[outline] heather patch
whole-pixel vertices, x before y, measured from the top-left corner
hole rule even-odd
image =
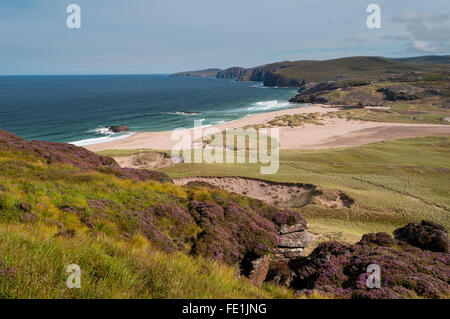
[[[336,242],[325,242],[321,244],[307,257],[302,257],[290,261],[289,268],[295,275],[290,285],[296,289],[318,290],[322,294],[344,298],[447,298],[450,293],[450,255],[445,253],[438,253],[420,249],[403,242],[396,240],[384,233],[365,235],[359,243],[352,245],[348,245]],[[371,263],[379,266],[381,270],[381,289],[368,289],[367,284],[368,275],[367,268]]]

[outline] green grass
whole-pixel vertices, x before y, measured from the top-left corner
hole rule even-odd
[[[151,215],[156,204],[175,208],[185,208],[190,198],[214,200],[214,195],[226,199],[230,195],[223,192],[212,193],[204,190],[188,189],[168,183],[150,182],[138,182],[126,179],[119,179],[111,174],[81,170],[67,165],[55,164],[48,165],[37,158],[24,153],[2,149],[0,156],[0,298],[293,298],[293,291],[269,284],[257,288],[247,279],[239,276],[238,266],[231,266],[199,256],[190,256],[190,242],[183,240],[195,237],[201,229],[197,226],[179,224],[178,216],[153,214],[144,226],[128,212],[147,212]],[[81,267],[82,275],[81,289],[68,289],[66,267],[71,264],[77,264]],[[170,239],[181,243],[178,252],[172,252],[154,236],[144,235],[146,229],[151,232],[157,230]],[[233,201],[245,205],[253,205],[247,199],[234,196]],[[62,232],[71,231],[75,236],[58,236]]]
[[[202,257],[189,255],[190,247],[189,241],[183,240],[195,237],[201,229],[194,225],[182,226],[176,216],[154,214],[142,224],[128,212],[147,212],[151,215],[156,204],[175,208],[185,208],[190,197],[194,199],[233,196],[219,191],[214,194],[205,190],[188,189],[168,183],[151,182],[137,182],[125,179],[119,179],[110,174],[82,170],[66,165],[54,164],[48,165],[37,158],[18,152],[1,150],[0,158],[0,298],[293,298],[293,291],[269,284],[257,288],[248,280],[239,276],[238,266],[232,266]],[[66,267],[71,264],[79,264],[82,272],[81,289],[68,289]],[[156,236],[143,236],[146,229],[150,231],[157,230],[170,239],[182,243],[176,252],[166,249]],[[233,200],[245,206],[253,204],[247,199],[234,196]],[[73,236],[58,236],[62,232],[72,231]]]
[[[296,182],[313,184],[325,189],[339,189],[354,199],[355,203],[351,208],[333,209],[316,204],[311,204],[301,209],[301,213],[308,219],[313,231],[326,230],[329,235],[342,234],[342,237],[353,240],[368,232],[390,232],[406,223],[423,219],[433,220],[449,228],[450,222],[448,215],[450,211],[450,137],[431,137],[383,142],[357,147],[343,149],[312,151],[280,151],[280,169],[276,175],[260,175],[260,166],[249,164],[187,164],[161,169],[172,177],[199,176],[238,176],[258,178],[281,182]]]
[[[429,64],[407,63],[399,62],[391,59],[379,57],[362,57],[351,57],[320,61],[300,61],[292,62],[286,67],[279,69],[275,72],[291,79],[321,82],[335,80],[337,75],[350,79],[363,76],[363,77],[376,76],[383,74],[402,73],[416,71],[437,71],[442,69],[442,66],[437,64]]]
[[[256,288],[246,279],[238,276],[238,268],[201,257],[185,254],[190,248],[187,242],[184,251],[172,253],[163,252],[156,241],[147,239],[136,227],[136,221],[129,217],[128,211],[144,211],[158,204],[180,207],[190,200],[202,200],[229,199],[244,207],[252,205],[252,200],[204,188],[196,190],[165,183],[122,180],[108,174],[84,171],[65,165],[48,165],[25,154],[2,151],[0,157],[0,268],[14,271],[14,275],[0,275],[0,297],[7,298],[293,298],[292,291],[269,284]],[[260,175],[260,165],[246,164],[184,164],[162,169],[173,177],[188,176],[246,176],[284,182],[297,182],[314,184],[323,190],[340,190],[355,200],[355,204],[349,208],[330,208],[314,202],[300,209],[308,221],[312,232],[321,235],[320,240],[335,239],[348,242],[357,242],[363,233],[384,231],[388,233],[409,222],[430,219],[450,228],[448,215],[450,208],[450,137],[431,137],[377,143],[353,148],[317,151],[281,151],[280,171],[274,175]],[[155,216],[153,222],[158,229],[171,238],[190,238],[199,232],[200,228],[182,227],[168,216],[160,217]],[[82,272],[82,289],[68,289],[66,267],[74,263],[80,265]],[[24,221],[22,203],[27,204],[35,219]],[[75,229],[75,237],[55,237],[59,230]],[[111,202],[99,211],[91,201],[99,199]],[[80,217],[90,217],[96,229],[93,233]]]
[[[53,230],[48,227],[32,227],[24,225],[0,224],[0,260],[9,268],[14,268],[15,276],[0,276],[0,298],[155,298],[293,298],[292,291],[266,283],[261,287],[256,287],[246,279],[238,277],[238,269],[199,257],[191,257],[183,253],[166,254],[152,249],[144,237],[137,236],[128,242],[112,240],[106,236],[99,236],[95,238],[80,235],[72,239],[56,238],[52,236]],[[81,269],[81,289],[68,289],[66,285],[68,274],[65,269],[71,264],[78,264]]]

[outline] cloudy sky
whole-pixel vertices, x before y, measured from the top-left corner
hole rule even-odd
[[[446,0],[341,0],[111,0],[0,0],[0,74],[87,74],[164,73],[213,67],[224,68],[237,65],[247,67],[283,60],[324,59],[356,55],[397,57],[433,54],[450,54],[450,1]],[[81,29],[69,29],[66,25],[66,8],[71,2],[81,6]],[[369,29],[366,25],[366,8],[371,2],[381,6],[381,29]]]

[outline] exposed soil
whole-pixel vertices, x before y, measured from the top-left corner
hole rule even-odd
[[[269,204],[285,208],[299,208],[312,203],[319,204],[335,208],[348,208],[355,202],[345,194],[339,191],[324,191],[317,188],[316,186],[308,184],[280,183],[240,177],[189,177],[174,179],[174,184],[183,185],[193,182],[203,182],[225,190],[267,202]]]
[[[113,157],[116,162],[122,167],[126,168],[147,169],[154,169],[172,166],[176,164],[172,161],[171,157],[164,153],[160,152],[152,152],[143,152],[127,156],[121,156]]]

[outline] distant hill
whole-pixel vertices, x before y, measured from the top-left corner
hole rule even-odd
[[[432,63],[418,63],[404,62],[382,57],[349,57],[323,61],[296,61],[290,66],[279,69],[275,72],[285,77],[308,82],[313,81],[320,82],[334,80],[338,78],[353,79],[351,78],[370,76],[378,76],[384,74],[390,74],[420,71],[418,72],[432,71],[436,71],[441,69],[440,65],[436,65]]]
[[[404,58],[400,58],[392,59],[401,62],[423,63],[429,63],[446,64],[450,64],[450,55],[441,56],[433,55],[427,55],[429,56],[410,57]]]
[[[217,73],[222,71],[222,69],[214,68],[210,68],[212,69],[209,69],[194,71],[181,72],[170,75],[170,77],[210,77],[215,78],[217,74]]]
[[[213,74],[218,69],[213,69],[198,71],[177,73],[173,76],[204,76],[222,78],[232,78],[242,81],[259,81],[264,82],[264,85],[273,87],[277,86],[282,87],[297,87],[306,82],[324,82],[339,79],[352,79],[364,77],[374,77],[382,75],[397,74],[411,72],[424,72],[437,71],[443,68],[450,68],[450,56],[426,56],[399,58],[369,57],[363,56],[357,56],[326,60],[311,60],[285,61],[268,64],[251,68],[233,67],[225,70],[220,70]]]

